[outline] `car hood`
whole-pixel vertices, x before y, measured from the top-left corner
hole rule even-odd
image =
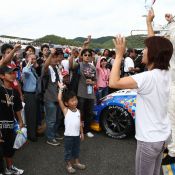
[[[132,89],[123,89],[125,90],[120,90],[106,96],[120,96],[133,95],[137,95],[137,91]]]

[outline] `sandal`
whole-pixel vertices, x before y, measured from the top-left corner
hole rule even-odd
[[[67,166],[66,168],[68,173],[73,174],[77,171],[71,166]]]

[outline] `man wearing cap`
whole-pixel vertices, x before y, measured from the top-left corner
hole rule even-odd
[[[23,123],[21,115],[22,103],[19,95],[17,91],[11,87],[11,83],[13,83],[16,77],[16,73],[14,72],[18,70],[18,68],[13,68],[10,66],[1,66],[0,69],[0,78],[2,81],[2,85],[0,85],[0,133],[1,131],[0,141],[1,147],[3,154],[2,156],[4,157],[6,162],[6,167],[5,174],[23,174],[24,171],[15,167],[13,164],[13,158],[15,151],[13,148],[15,138],[15,134],[13,129],[14,127],[14,123],[15,117],[17,117],[20,128],[24,127],[23,126]],[[2,161],[2,157],[0,158]]]

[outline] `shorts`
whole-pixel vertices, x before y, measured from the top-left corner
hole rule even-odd
[[[80,146],[80,136],[65,136],[64,139],[64,158],[66,162],[74,159],[78,159],[79,158]]]

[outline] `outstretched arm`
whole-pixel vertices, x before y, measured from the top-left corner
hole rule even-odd
[[[2,58],[0,62],[0,66],[5,65],[7,65],[10,61],[11,63],[11,59],[12,60],[15,53],[17,51],[21,48],[21,44],[15,44],[14,49],[12,49],[10,53],[4,58]]]
[[[47,72],[48,70],[48,68],[51,62],[51,58],[52,58],[56,51],[56,49],[52,48],[51,50],[50,48],[51,52],[49,56],[46,60],[44,64],[44,72]]]
[[[84,41],[81,51],[79,53],[79,58],[81,58],[81,53],[83,49],[88,49],[89,47],[89,45],[91,41],[91,35],[89,35],[87,39],[87,40]]]
[[[111,72],[109,80],[109,87],[113,88],[126,89],[134,89],[138,86],[137,85],[134,79],[130,77],[128,77],[120,78],[120,68],[122,59],[125,52],[126,46],[126,42],[124,37],[122,37],[119,35],[120,36],[116,36],[115,40],[114,38],[113,41],[115,46],[116,52],[116,58],[115,58],[113,66]]]
[[[74,49],[73,49],[69,58],[69,63],[70,69],[75,69],[78,65],[78,64],[75,60]]]
[[[152,9],[150,10],[149,10],[146,20],[148,35],[148,37],[154,36],[155,35],[154,32],[152,24],[155,14],[154,16],[154,10]]]
[[[62,100],[62,96],[63,90],[65,87],[63,83],[58,82],[59,89],[58,96],[58,101],[61,109],[64,115],[67,113],[67,108],[64,104]]]
[[[91,41],[91,35],[88,35],[88,36],[87,40],[84,41],[83,46],[82,48],[85,49],[89,48],[89,45]]]

